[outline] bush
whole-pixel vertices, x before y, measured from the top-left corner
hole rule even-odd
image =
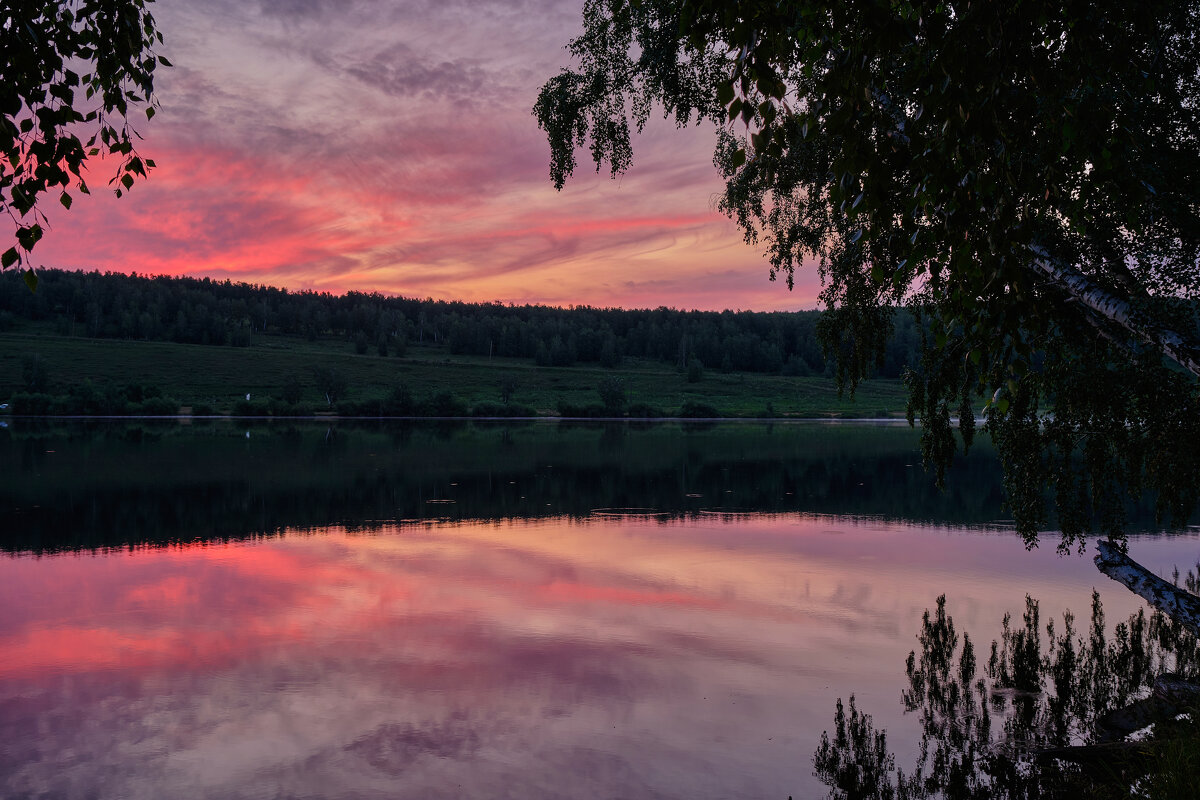
[[[534,408],[520,404],[505,404],[485,401],[477,404],[472,408],[471,415],[477,417],[528,417],[537,416]]]
[[[699,383],[703,378],[704,367],[702,362],[695,358],[688,361],[686,377],[688,383]]]
[[[312,370],[314,382],[318,392],[330,407],[334,406],[347,391],[347,381],[344,375],[337,368],[328,366],[315,366]]]
[[[383,400],[380,404],[380,415],[385,416],[412,416],[416,414],[417,408],[410,391],[406,385],[401,383],[396,385]]]
[[[77,398],[70,395],[63,396],[52,396],[50,405],[47,413],[54,415],[80,415],[85,413],[80,402]]]
[[[703,403],[692,401],[686,401],[681,407],[678,416],[682,418],[720,418],[722,415],[717,409],[710,405]]]
[[[139,404],[137,413],[153,416],[172,416],[177,415],[179,406],[178,402],[170,398],[160,397],[152,397]]]
[[[249,401],[241,399],[234,403],[232,411],[232,416],[244,416],[263,417],[268,416],[269,412],[268,406],[265,402],[253,400]]]
[[[340,401],[331,409],[338,415],[344,417],[374,417],[379,416],[379,402],[344,401]]]
[[[10,401],[10,408],[12,413],[18,415],[46,415],[52,413],[50,409],[55,398],[46,393],[36,392],[21,392],[13,395]]]
[[[608,415],[604,406],[596,404],[575,405],[559,399],[557,406],[558,416],[572,418],[594,418],[603,417]]]
[[[215,415],[215,411],[211,405],[200,403],[195,403],[192,407],[192,412],[194,416],[211,416]]]
[[[628,410],[628,416],[632,418],[661,418],[669,416],[667,412],[663,410],[644,403],[637,403],[630,406]]]
[[[268,407],[269,411],[272,416],[308,416],[310,411],[294,402],[289,402],[283,399],[273,397],[268,402]]]
[[[444,391],[435,394],[426,400],[421,407],[424,416],[443,417],[465,417],[469,415],[469,410],[466,403],[448,391]]]
[[[599,383],[597,390],[604,408],[604,414],[608,416],[619,416],[623,415],[628,402],[623,379],[616,376],[606,376]]]

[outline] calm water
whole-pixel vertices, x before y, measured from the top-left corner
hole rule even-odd
[[[1088,558],[1056,556],[1052,539],[1031,554],[1005,526],[992,455],[973,450],[942,495],[914,462],[915,435],[907,429],[806,425],[683,427],[238,427],[218,426],[56,426],[0,431],[0,548],[0,797],[392,798],[396,797],[775,798],[824,796],[810,762],[821,732],[832,727],[835,698],[853,695],[888,733],[902,766],[915,748],[918,723],[901,712],[900,691],[922,613],[944,592],[957,624],[983,643],[997,636],[1004,611],[1020,612],[1026,592],[1040,598],[1045,615],[1086,610],[1095,585],[1113,621],[1141,602],[1096,572]],[[1152,569],[1187,568],[1200,556],[1200,539],[1185,535],[1136,537],[1130,550]]]

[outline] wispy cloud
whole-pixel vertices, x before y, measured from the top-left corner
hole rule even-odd
[[[529,111],[541,83],[566,62],[562,47],[579,29],[579,6],[543,0],[480,3],[299,0],[265,2],[160,0],[156,13],[168,38],[166,52],[177,65],[160,76],[161,113],[144,130],[143,152],[161,166],[120,202],[100,192],[51,218],[53,229],[36,254],[45,265],[159,273],[224,276],[297,288],[350,289],[472,300],[716,308],[802,308],[814,305],[815,277],[793,292],[768,282],[762,257],[713,206],[721,185],[711,166],[712,129],[675,130],[669,122],[655,122],[639,140],[634,170],[615,182],[584,168],[561,194],[548,181],[548,148]],[[108,164],[93,169],[92,184],[103,185]]]

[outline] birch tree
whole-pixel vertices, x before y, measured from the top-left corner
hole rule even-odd
[[[959,446],[969,448],[980,413],[1005,465],[1005,489],[1019,530],[1032,546],[1038,531],[1052,524],[1062,531],[1062,548],[1083,547],[1085,533],[1099,529],[1111,542],[1097,563],[1123,581],[1125,503],[1152,488],[1164,523],[1181,523],[1196,506],[1200,472],[1200,168],[1200,1],[1154,0],[1132,3],[863,0],[725,3],[719,0],[588,0],[581,35],[567,45],[575,64],[545,83],[533,112],[550,140],[550,177],[559,188],[577,167],[578,148],[586,147],[595,166],[618,175],[632,166],[632,137],[658,109],[680,126],[703,120],[716,124],[715,164],[727,182],[719,205],[767,255],[769,276],[792,285],[797,270],[816,270],[822,278],[822,340],[837,362],[840,385],[851,392],[880,359],[894,308],[909,305],[925,319],[924,357],[910,374],[909,421],[921,418],[923,455],[940,479]],[[1142,592],[1150,598],[1167,591],[1167,583]],[[1124,582],[1145,586],[1141,573]]]
[[[112,166],[110,185],[118,198],[155,165],[151,159],[142,159],[134,146],[139,137],[133,125],[142,113],[148,121],[157,111],[152,87],[155,70],[171,63],[153,50],[164,41],[147,6],[153,0],[0,0],[0,211],[9,216],[12,246],[0,246],[0,269],[22,268],[29,288],[36,289],[36,276],[30,261],[31,252],[45,232],[47,220],[42,204],[48,200],[69,209],[77,195],[91,193],[84,173],[89,158],[108,157]]]

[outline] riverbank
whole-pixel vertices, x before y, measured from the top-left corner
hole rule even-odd
[[[612,369],[597,366],[545,367],[526,359],[453,355],[445,347],[410,346],[403,358],[349,352],[345,343],[263,334],[249,347],[227,347],[130,340],[110,340],[65,336],[32,327],[0,334],[0,402],[10,403],[9,411],[53,415],[220,415],[302,417],[330,414],[354,417],[473,417],[893,418],[903,416],[906,394],[900,380],[873,380],[860,387],[854,399],[839,397],[832,378],[669,368],[660,363],[627,359]]]

